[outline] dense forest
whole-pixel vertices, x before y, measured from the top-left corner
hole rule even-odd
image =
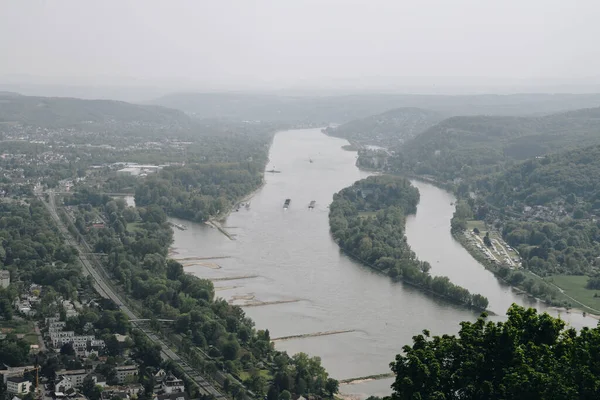
[[[389,170],[432,176],[441,181],[451,181],[457,178],[472,178],[476,176],[500,171],[503,167],[512,165],[521,160],[560,151],[588,146],[600,143],[600,108],[578,110],[539,117],[473,116],[463,116],[449,118],[432,127],[397,149],[395,156],[389,159]]]
[[[168,214],[176,217],[199,222],[205,221],[211,216],[216,215],[220,212],[227,212],[234,202],[261,186],[264,165],[257,162],[246,162],[244,163],[214,164],[191,164],[184,167],[170,167],[160,171],[158,175],[149,177],[137,186],[135,193],[136,204],[143,206],[154,204],[161,206]]]
[[[51,307],[52,302],[58,295],[66,299],[76,299],[78,290],[83,286],[87,287],[90,282],[81,275],[81,269],[78,263],[76,250],[64,243],[46,210],[40,201],[32,200],[30,204],[20,204],[16,202],[0,202],[0,268],[8,270],[14,284],[5,289],[0,288],[0,315],[9,321],[13,316],[13,303],[22,285],[33,283],[51,287],[52,291],[48,292],[48,297],[42,303],[42,307]]]
[[[71,200],[71,204],[77,202],[75,224],[93,245],[96,252],[106,253],[106,266],[126,293],[143,304],[145,318],[165,318],[175,320],[174,328],[188,346],[188,353],[195,357],[198,348],[209,354],[211,359],[196,358],[196,362],[207,373],[223,370],[237,377],[259,397],[269,394],[270,398],[277,399],[281,393],[323,395],[337,391],[337,382],[329,377],[321,365],[318,357],[310,357],[301,353],[290,357],[286,353],[275,350],[271,342],[268,330],[255,330],[253,321],[249,319],[241,308],[216,297],[212,282],[185,273],[181,264],[168,258],[168,248],[172,240],[172,231],[166,220],[166,215],[162,208],[156,204],[135,208],[127,207],[124,202],[88,193]],[[106,217],[109,223],[105,228],[87,229],[88,224],[95,219],[98,213]]]
[[[123,124],[138,125],[143,130],[155,126],[167,126],[172,132],[192,128],[193,120],[181,111],[153,105],[140,105],[110,100],[87,100],[72,98],[24,96],[14,93],[0,93],[0,101],[2,105],[0,109],[0,123],[21,123],[49,128],[84,127],[88,130],[104,129],[112,125],[118,125],[122,130]]]
[[[429,273],[431,266],[427,263],[419,260],[406,242],[404,231],[406,214],[414,213],[419,199],[419,191],[404,178],[391,176],[373,176],[360,181],[336,194],[330,208],[329,218],[332,235],[343,250],[366,264],[386,273],[394,279],[401,280],[420,287],[455,302],[485,310],[488,304],[487,298],[478,294],[472,294],[467,290],[451,283],[447,277],[432,277]]]
[[[485,314],[475,322],[462,322],[458,335],[431,336],[428,330],[414,337],[412,346],[403,346],[403,353],[397,355],[390,368],[396,375],[391,400],[428,399],[536,400],[597,399],[600,385],[600,360],[595,356],[600,350],[600,328],[584,328],[578,332],[572,328],[567,328],[565,322],[545,314],[538,314],[534,308],[527,309],[514,305],[508,311],[508,321],[501,322],[486,321]]]
[[[424,109],[409,107],[395,109],[389,110],[383,113],[351,121],[336,127],[329,127],[324,130],[329,135],[334,136],[365,144],[372,144],[385,147],[397,146],[398,144],[414,137],[423,131],[437,123],[443,119],[442,115],[436,112]]]
[[[600,254],[600,146],[589,147],[532,159],[510,168],[501,174],[486,176],[476,181],[471,185],[480,198],[470,201],[475,218],[492,222],[499,218],[502,222],[502,234],[506,241],[518,250],[524,261],[524,266],[540,275],[547,275],[559,273],[595,275],[598,271],[597,261]]]

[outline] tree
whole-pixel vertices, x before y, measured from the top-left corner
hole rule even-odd
[[[117,356],[120,354],[121,350],[121,346],[118,340],[115,335],[110,335],[105,341],[107,354],[111,356]]]
[[[73,356],[75,355],[75,351],[73,347],[73,344],[69,342],[70,343],[66,343],[63,345],[62,346],[60,350],[60,354],[64,355]]]
[[[81,390],[85,396],[90,397],[94,390],[94,387],[96,387],[96,382],[95,384],[94,379],[91,374],[90,374],[83,379],[83,383],[81,386]]]
[[[279,398],[279,394],[280,394],[279,390],[275,385],[271,385],[268,390],[267,393],[267,397],[266,395],[267,400],[278,400]]]
[[[291,400],[291,394],[288,390],[284,390],[280,393],[279,398],[279,400]]]
[[[328,378],[325,384],[325,389],[329,394],[329,395],[332,399],[334,395],[338,392],[339,388],[339,382],[336,380],[332,378]]]
[[[486,232],[486,234],[483,239],[484,244],[488,247],[492,247],[492,243],[489,234],[489,232]]]
[[[238,352],[240,348],[240,347],[237,341],[233,339],[234,340],[228,340],[222,347],[221,352],[225,360],[235,360],[237,357]]]
[[[230,389],[231,383],[228,377],[226,377],[223,382],[223,390],[227,393],[229,393]]]
[[[536,310],[513,305],[508,311],[508,321],[495,323],[487,320],[485,313],[475,322],[462,322],[458,335],[430,336],[428,330],[414,337],[412,346],[404,346],[402,354],[398,354],[390,369],[396,374],[391,398],[395,400],[414,399],[480,399],[501,400],[592,399],[597,398],[600,375],[587,373],[600,367],[600,361],[595,357],[582,357],[583,354],[595,353],[600,341],[600,327],[582,329],[579,333],[571,328],[565,330],[565,323],[546,314],[538,314]]]

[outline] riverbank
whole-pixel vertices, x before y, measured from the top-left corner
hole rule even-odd
[[[341,247],[336,239],[332,237],[332,238],[338,245],[341,252],[356,261],[368,267],[389,278],[394,282],[399,282],[420,290],[420,291],[436,298],[441,299],[462,307],[479,312],[484,312],[490,316],[498,315],[490,310],[483,308],[478,308],[455,300],[435,292],[419,284],[397,277],[390,277],[388,273],[384,270],[379,268],[375,265],[364,260]]]
[[[499,273],[500,269],[498,265],[493,263],[485,257],[481,251],[469,243],[463,232],[452,232],[453,238],[476,260],[485,268],[494,274],[499,281],[511,286],[512,290],[516,292],[520,295],[528,296],[553,308],[559,312],[564,311],[568,313],[575,311],[583,315],[587,314],[591,314],[590,316],[598,319],[600,316],[600,310],[589,307],[582,303],[565,294],[560,287],[525,269],[519,269],[519,272],[523,273],[527,278],[532,280],[537,283],[541,283],[555,287],[558,291],[556,297],[557,301],[550,301],[535,296],[528,292],[525,288],[518,285],[513,285],[502,277]],[[569,303],[574,302],[578,303],[581,307],[572,306],[568,307],[564,305],[565,302]]]
[[[372,176],[357,182],[334,195],[334,200],[330,206],[329,220],[331,233],[337,245],[362,263],[387,274],[390,278],[412,284],[424,291],[461,305],[484,311],[488,305],[488,299],[479,294],[472,294],[466,289],[451,282],[449,278],[444,276],[430,276],[431,265],[416,258],[410,246],[406,243],[405,234],[406,214],[416,214],[420,196],[418,190],[405,178],[389,175]]]

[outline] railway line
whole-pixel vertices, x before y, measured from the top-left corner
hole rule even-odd
[[[214,386],[186,361],[177,354],[157,335],[142,322],[144,322],[126,303],[117,292],[113,290],[109,283],[110,281],[101,263],[93,252],[93,250],[80,234],[76,239],[65,225],[59,216],[55,202],[54,192],[48,191],[48,201],[46,202],[41,191],[37,193],[38,198],[42,201],[64,237],[67,243],[76,248],[79,252],[79,259],[84,269],[84,274],[92,276],[95,289],[102,297],[112,300],[127,316],[133,325],[142,332],[153,342],[161,346],[161,354],[164,360],[171,360],[180,366],[187,378],[197,384],[202,394],[207,395],[211,395],[218,399],[227,399]]]

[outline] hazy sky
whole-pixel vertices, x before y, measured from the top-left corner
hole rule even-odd
[[[392,82],[401,84],[488,83],[507,84],[551,79],[565,82],[595,80],[600,76],[600,0],[552,0],[363,0],[213,0],[138,0],[0,0],[0,77],[29,75],[53,81],[81,83],[118,83],[132,77],[146,83],[189,83],[193,86],[269,88],[347,84],[365,85]]]

